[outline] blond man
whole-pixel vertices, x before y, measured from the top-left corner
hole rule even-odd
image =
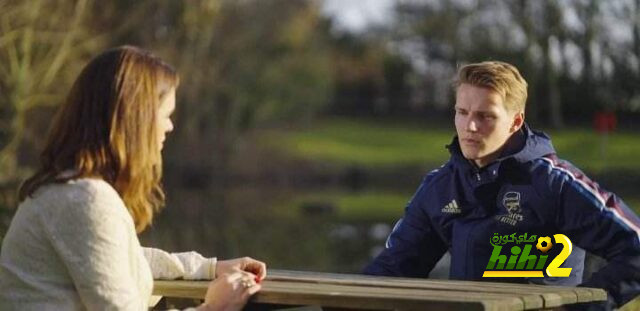
[[[640,220],[616,195],[601,188],[570,163],[558,158],[548,136],[528,127],[525,121],[525,106],[527,98],[527,83],[515,67],[504,62],[490,61],[466,65],[459,69],[456,78],[455,126],[457,134],[448,148],[452,157],[443,166],[427,174],[387,240],[386,247],[365,269],[365,274],[410,277],[427,277],[438,260],[448,251],[451,255],[450,278],[457,279],[599,287],[607,290],[609,299],[605,304],[587,306],[596,309],[610,309],[623,304],[640,294]],[[545,254],[519,245],[504,252],[492,237],[521,236],[525,234],[542,237],[563,234],[573,242],[573,250],[561,267],[572,269],[568,276],[561,276],[487,278],[486,270],[510,268],[515,271],[516,258],[521,269],[536,270],[536,259],[547,267],[550,261],[542,261],[542,255],[552,259],[562,251],[563,247],[553,247]],[[583,279],[585,249],[607,260],[607,265],[587,279]],[[515,255],[513,263],[505,261]]]

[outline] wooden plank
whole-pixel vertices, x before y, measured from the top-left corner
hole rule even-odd
[[[578,302],[582,302],[603,301],[607,299],[605,290],[594,288],[539,285],[531,284],[508,283],[490,282],[463,281],[455,280],[438,280],[411,278],[383,277],[362,275],[344,274],[282,270],[270,270],[269,274],[271,279],[278,280],[292,280],[312,282],[328,282],[340,284],[370,284],[373,286],[405,286],[431,288],[454,288],[462,290],[481,291],[514,293],[523,292],[540,294],[545,301],[545,307],[555,307],[561,304],[572,304]]]
[[[208,286],[209,282],[207,281],[175,281],[155,280],[154,282],[153,295],[163,296],[168,297],[175,297],[197,299],[204,299]]]
[[[339,293],[346,295],[367,295],[372,294],[381,297],[386,297],[390,299],[395,299],[400,298],[404,300],[410,298],[419,301],[446,301],[455,305],[459,302],[475,302],[492,301],[491,304],[507,306],[512,309],[523,309],[523,303],[519,298],[512,295],[479,293],[466,293],[451,291],[438,291],[421,289],[399,288],[383,288],[364,286],[321,284],[307,284],[295,282],[280,282],[268,282],[265,287],[266,290],[272,290],[275,288],[280,288],[291,293],[297,293],[301,290],[308,291],[315,291],[334,294]]]
[[[607,293],[604,289],[596,288],[577,287],[575,289],[578,295],[578,302],[585,302],[602,301],[606,301],[608,297],[607,298]]]
[[[373,276],[294,271],[270,270],[268,279],[336,284],[346,284],[381,287],[402,287],[432,289],[478,292],[495,293],[507,293],[517,295],[523,300],[526,309],[534,309],[555,307],[578,302],[577,297],[572,288],[564,287],[552,287],[536,285],[511,283],[481,282],[446,280],[435,280],[411,278],[381,277]]]
[[[591,291],[593,295],[593,301],[606,301],[608,298],[607,292],[603,289],[597,288],[583,288]]]
[[[288,302],[292,304],[297,303],[326,305],[327,300],[339,308],[346,308],[354,304],[366,309],[372,305],[364,300],[374,300],[373,306],[384,306],[393,305],[405,301],[407,308],[420,306],[424,307],[425,302],[411,295],[418,295],[425,299],[430,307],[434,304],[440,306],[451,305],[451,300],[457,301],[466,308],[480,308],[490,310],[534,309],[557,307],[580,302],[603,301],[607,299],[606,292],[601,289],[552,286],[510,283],[420,279],[412,278],[381,277],[362,275],[309,272],[271,269],[260,293],[254,298],[257,302],[274,303]],[[175,297],[203,298],[206,291],[207,282],[168,281],[156,281],[154,294]],[[300,292],[301,288],[306,288],[304,292]],[[410,297],[405,297],[408,293]]]
[[[318,284],[326,285],[333,284],[338,285],[357,286],[366,291],[374,289],[383,288],[388,291],[395,289],[414,290],[426,290],[430,293],[436,293],[444,297],[450,297],[453,299],[459,299],[459,297],[467,297],[480,300],[491,297],[501,299],[505,299],[517,298],[522,301],[524,309],[539,309],[544,307],[544,302],[542,297],[537,294],[519,292],[507,293],[509,292],[488,291],[484,290],[478,291],[476,286],[475,291],[471,290],[461,290],[458,288],[450,286],[430,286],[430,284],[423,282],[416,284],[391,284],[385,283],[371,284],[371,282],[333,282],[330,278],[325,282],[310,282],[306,284]],[[275,279],[271,281],[280,283],[287,282],[292,282],[292,288],[297,284],[304,284],[306,283],[295,279],[286,281],[281,279]]]
[[[574,289],[577,295],[578,302],[581,303],[585,302],[589,302],[593,301],[593,295],[591,291],[587,289],[577,288]]]
[[[255,295],[252,300],[253,302],[297,305],[299,304],[318,305],[341,308],[372,309],[405,309],[410,310],[427,308],[437,310],[523,310],[523,302],[516,297],[497,294],[478,294],[474,295],[455,293],[440,291],[432,291],[421,289],[401,289],[323,284],[308,284],[293,282],[269,281],[265,279],[262,291]],[[180,281],[156,281],[153,294],[174,297],[202,298],[206,291],[208,282]]]
[[[559,295],[563,304],[572,304],[582,302],[589,302],[602,301],[606,300],[606,293],[604,290],[600,289],[577,287],[540,285],[533,284],[501,283],[492,282],[482,286],[501,291],[510,289],[519,292],[525,292],[538,293],[545,296],[545,307],[557,307],[557,305],[549,303],[549,298],[556,299]],[[477,286],[478,282],[464,281],[451,281],[450,286],[456,286],[455,283],[460,283],[460,285],[464,285]],[[549,297],[549,294],[554,294],[558,296],[554,297]],[[442,283],[446,283],[446,281],[435,281]],[[592,294],[597,292],[597,295]]]
[[[522,302],[514,297],[468,297],[421,290],[378,288],[356,286],[334,285],[290,284],[278,282],[265,282],[265,286],[262,291],[255,296],[254,302],[273,303],[281,303],[285,301],[296,304],[318,304],[329,307],[341,307],[369,309],[406,309],[461,310],[522,310]]]

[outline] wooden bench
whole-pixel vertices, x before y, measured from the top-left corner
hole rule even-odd
[[[600,289],[534,285],[505,283],[382,277],[358,275],[279,270],[270,270],[268,276],[262,284],[264,288],[251,299],[251,304],[286,306],[318,306],[328,308],[382,310],[523,310],[552,309],[576,303],[590,303],[607,300],[606,292]],[[208,281],[155,281],[154,295],[178,298],[202,299],[206,293]]]

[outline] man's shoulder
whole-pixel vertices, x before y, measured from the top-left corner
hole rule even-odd
[[[441,192],[447,187],[449,178],[451,176],[452,170],[449,162],[447,162],[439,167],[428,172],[423,176],[422,181],[416,192],[413,197],[412,201],[417,200],[422,200],[426,198],[430,198],[433,196],[431,194],[435,191],[436,193]]]
[[[532,161],[532,170],[539,174],[556,176],[563,177],[567,176],[572,178],[585,176],[584,172],[568,160],[560,158],[555,154],[550,154],[538,158]]]
[[[422,184],[425,185],[431,185],[429,186],[435,185],[447,180],[454,172],[454,170],[450,160],[445,163],[439,167],[430,171],[424,176]]]
[[[587,176],[584,172],[568,160],[560,158],[555,154],[550,154],[532,161],[531,172],[533,184],[536,185],[538,190],[547,190],[554,194],[558,194],[561,189],[566,188],[567,185],[577,186],[581,188],[588,188],[591,192],[599,188],[598,184]]]

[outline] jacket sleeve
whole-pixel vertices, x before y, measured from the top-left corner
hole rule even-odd
[[[614,194],[604,190],[574,167],[565,162],[560,162],[554,170],[559,193],[559,211],[556,222],[561,231],[567,235],[574,244],[605,259],[607,263],[603,268],[595,273],[580,286],[603,288],[608,292],[609,299],[606,309],[620,306],[631,300],[640,294],[640,221],[621,199]]]
[[[447,250],[446,245],[441,239],[435,230],[425,210],[428,198],[426,198],[429,176],[427,176],[406,208],[404,216],[396,224],[387,240],[385,249],[363,270],[365,274],[386,276],[409,277],[427,277],[434,266]]]

